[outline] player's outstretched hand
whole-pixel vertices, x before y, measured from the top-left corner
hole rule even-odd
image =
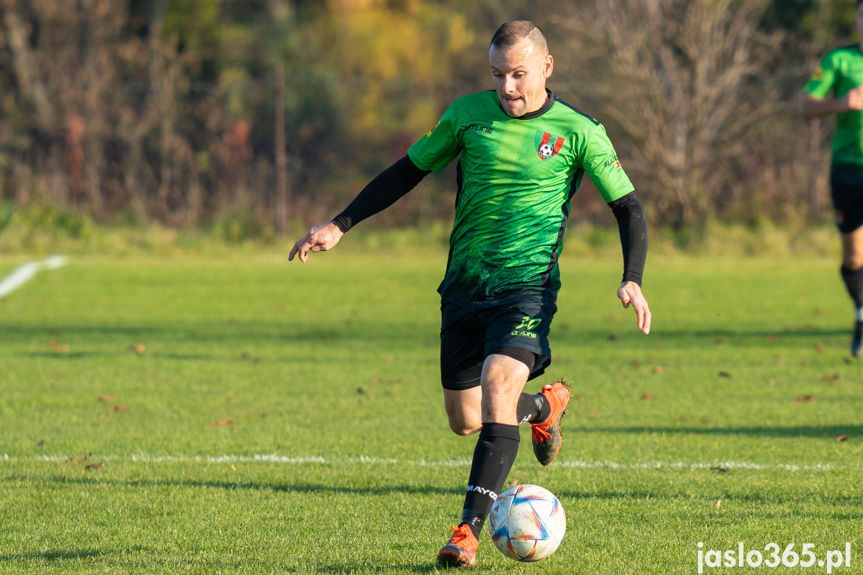
[[[295,255],[299,254],[300,261],[304,263],[308,260],[308,252],[315,252],[326,251],[333,248],[344,234],[332,221],[326,223],[314,226],[310,230],[306,236],[295,243],[288,256],[288,260],[292,261]]]
[[[645,334],[649,334],[651,323],[651,313],[649,309],[648,303],[643,294],[639,285],[634,282],[628,281],[622,283],[617,292],[617,296],[621,301],[624,308],[628,308],[631,304],[636,312],[638,328]]]

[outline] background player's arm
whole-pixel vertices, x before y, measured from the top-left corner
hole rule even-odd
[[[349,229],[361,221],[387,208],[415,187],[429,172],[419,168],[406,156],[379,174],[379,175],[365,187],[349,206],[331,221],[312,227],[305,237],[296,242],[287,258],[291,262],[297,253],[301,262],[305,263],[308,258],[308,252],[317,252],[331,250]]]
[[[801,97],[798,107],[798,111],[804,119],[810,119],[838,113],[850,111],[863,110],[863,85],[852,89],[840,98],[826,98],[822,99],[816,98],[810,94],[805,92]]]

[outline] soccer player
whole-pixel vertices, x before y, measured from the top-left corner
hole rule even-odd
[[[825,55],[804,88],[799,108],[802,115],[806,119],[836,114],[837,124],[832,146],[831,181],[831,194],[842,245],[842,262],[840,274],[856,308],[855,324],[851,345],[852,356],[859,357],[863,351],[863,51],[863,0],[857,0],[855,24],[859,40],[857,44],[837,49]]]
[[[380,174],[333,221],[313,227],[306,236],[295,243],[288,257],[307,261],[308,253],[331,249],[354,224],[386,208],[417,185],[431,171],[439,172],[459,156],[455,216],[446,271],[438,290],[441,296],[441,374],[445,406],[451,428],[458,436],[479,433],[470,470],[461,521],[437,558],[444,566],[473,566],[482,526],[516,458],[519,445],[519,423],[531,422],[534,454],[543,466],[553,462],[561,446],[560,420],[572,395],[564,381],[544,386],[539,394],[523,393],[526,382],[542,374],[551,361],[548,337],[560,284],[558,262],[572,197],[586,172],[617,217],[623,249],[624,273],[617,294],[625,308],[634,307],[638,327],[646,334],[650,332],[651,314],[640,286],[646,257],[647,233],[643,208],[602,126],[545,88],[554,66],[542,30],[527,20],[503,24],[492,37],[489,50],[490,71],[495,89],[458,98],[447,109],[436,126],[408,149],[407,155]]]

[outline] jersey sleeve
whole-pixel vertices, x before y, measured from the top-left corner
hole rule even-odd
[[[606,202],[609,203],[620,198],[633,191],[634,187],[621,166],[616,152],[603,127],[599,124],[590,134],[584,144],[582,166]]]
[[[411,161],[422,170],[440,172],[461,153],[461,145],[458,137],[455,116],[452,104],[445,112],[435,127],[423,136],[409,148],[407,154]]]
[[[831,54],[827,54],[821,61],[804,88],[804,91],[817,99],[823,99],[832,91],[836,76],[836,68],[835,61]]]

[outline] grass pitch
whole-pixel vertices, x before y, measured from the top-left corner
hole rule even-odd
[[[288,264],[283,254],[210,258],[71,258],[65,268],[42,272],[0,304],[0,573],[436,573],[434,559],[459,515],[475,438],[459,438],[448,431],[438,376],[439,301],[435,289],[444,269],[445,253],[404,249],[367,254],[347,249]],[[563,425],[565,441],[557,462],[543,469],[533,460],[527,428],[510,480],[542,485],[558,495],[567,513],[568,533],[558,553],[538,564],[519,564],[502,557],[484,535],[477,557],[481,573],[696,573],[699,550],[764,550],[765,546],[811,543],[818,560],[851,542],[851,567],[834,568],[834,573],[860,573],[863,431],[860,362],[847,358],[852,316],[834,261],[820,258],[730,259],[652,258],[644,287],[655,318],[651,336],[638,333],[631,310],[622,310],[614,295],[620,276],[620,260],[563,256],[563,286],[552,334],[553,363],[546,377],[528,384],[529,392],[562,375],[572,381],[575,396]],[[0,259],[0,273],[10,273],[24,258]],[[827,572],[816,563],[807,573]]]

